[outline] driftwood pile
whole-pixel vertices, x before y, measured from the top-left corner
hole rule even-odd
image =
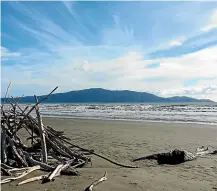
[[[5,109],[3,102],[1,105],[1,175],[10,177],[1,180],[1,184],[3,184],[20,179],[32,172],[38,169],[49,172],[45,175],[30,178],[18,183],[18,185],[40,180],[44,183],[55,180],[53,179],[60,175],[80,175],[76,169],[76,168],[81,167],[91,162],[90,154],[94,154],[94,151],[82,148],[71,143],[69,138],[66,137],[62,131],[57,131],[50,127],[43,124],[38,105],[52,94],[57,88],[57,86],[52,92],[39,101],[35,95],[35,103],[30,109],[28,105],[24,110],[18,104],[19,100],[17,100],[12,97],[7,99],[7,101],[10,105],[9,109]],[[19,136],[19,132],[24,130],[30,135],[26,140],[30,140],[29,146],[26,145],[22,139],[23,137]],[[105,174],[104,176],[86,188],[85,190],[92,190],[93,186],[107,179]],[[36,118],[30,113],[34,111],[36,112]],[[7,97],[7,92],[5,98]]]

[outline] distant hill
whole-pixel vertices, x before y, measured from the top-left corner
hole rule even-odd
[[[93,88],[91,89],[87,89],[76,91],[72,91],[64,93],[58,93],[50,95],[49,98],[43,103],[170,103],[203,102],[213,102],[210,100],[200,99],[196,99],[188,97],[180,97],[178,96],[166,98],[160,97],[153,94],[148,93],[144,92],[139,92],[124,90],[116,91],[118,90],[112,91],[99,88]],[[30,103],[35,102],[34,97],[35,96],[27,96],[22,98],[20,102],[23,103]],[[39,100],[43,98],[44,96],[43,94],[42,96],[38,96]],[[2,97],[1,101],[5,100]]]

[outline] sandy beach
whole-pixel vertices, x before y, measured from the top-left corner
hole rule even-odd
[[[193,161],[174,166],[168,165],[159,166],[155,161],[142,161],[134,163],[130,161],[135,158],[159,152],[169,151],[171,149],[179,148],[188,150],[194,152],[197,147],[202,145],[217,148],[217,126],[186,124],[147,123],[141,122],[89,120],[66,119],[44,118],[43,121],[45,125],[49,125],[56,129],[63,130],[67,136],[71,138],[73,143],[89,149],[94,149],[96,153],[104,155],[111,159],[126,164],[137,165],[141,168],[135,169],[129,169],[116,166],[100,158],[93,156],[92,168],[90,165],[77,170],[82,174],[77,177],[63,176],[59,177],[53,182],[41,185],[40,181],[16,187],[17,181],[8,184],[2,185],[2,190],[9,191],[16,189],[16,191],[34,191],[38,190],[43,191],[60,191],[64,190],[68,191],[72,190],[81,191],[96,179],[100,178],[106,170],[108,173],[108,180],[94,188],[94,190],[115,191],[131,191],[136,190],[140,191],[148,190],[155,191],[194,190],[196,191],[201,190],[208,191],[217,186],[217,156],[206,156]],[[40,171],[30,174],[29,177],[43,173]]]

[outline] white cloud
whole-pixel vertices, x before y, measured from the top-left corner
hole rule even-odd
[[[89,65],[91,70],[97,72],[118,72],[121,77],[133,79],[154,78],[160,78],[158,77],[173,79],[185,80],[198,77],[204,78],[209,77],[213,77],[217,76],[217,67],[216,63],[217,59],[217,55],[215,54],[217,51],[217,46],[215,46],[192,53],[177,57],[171,58],[167,58],[148,60],[144,60],[143,56],[141,52],[130,52],[116,59],[109,60],[98,62],[94,62]],[[160,63],[160,67],[152,69],[146,68],[144,67],[151,63]]]
[[[213,11],[211,15],[210,20],[208,24],[201,28],[201,31],[206,32],[207,32],[215,28],[217,28],[217,9]]]
[[[8,49],[4,47],[0,46],[1,52],[1,59],[3,60],[7,60],[12,59],[12,58],[21,56],[21,54],[17,52],[13,52]]]
[[[211,89],[206,89],[206,91],[201,91],[205,89],[196,89],[199,88],[213,87],[217,85],[217,67],[216,63],[217,59],[217,45],[200,51],[173,58],[167,58],[152,60],[145,60],[143,56],[142,52],[128,52],[117,58],[98,61],[89,60],[89,58],[84,59],[74,58],[69,54],[64,54],[60,60],[45,60],[42,68],[36,65],[29,67],[20,65],[12,68],[8,66],[3,67],[2,71],[4,78],[3,84],[11,80],[14,85],[37,84],[43,87],[53,87],[59,85],[59,92],[69,91],[75,89],[79,89],[95,87],[100,87],[110,89],[127,89],[131,90],[152,92],[160,95],[169,96],[173,94],[182,94],[194,97],[205,98],[209,98],[217,101],[217,93]],[[191,87],[194,89],[187,91],[183,84],[184,80],[190,80],[195,78],[206,79],[198,82],[198,87]],[[91,77],[99,74],[105,77],[104,81],[97,81]],[[160,68],[146,68],[147,64],[156,63],[160,63]]]
[[[161,91],[160,95],[167,97],[174,96],[188,96],[196,98],[205,99],[210,99],[216,101],[217,101],[217,85],[211,85],[205,86],[200,84],[200,85],[189,87],[184,87],[177,89],[169,89],[162,91]]]
[[[181,46],[187,39],[187,38],[183,36],[183,37],[178,38],[177,40],[173,40],[169,42],[169,47],[177,46]]]
[[[189,87],[185,87],[178,89],[171,89],[165,90],[160,93],[163,95],[169,96],[180,95],[185,95],[192,96],[190,95],[196,96],[194,95],[209,94],[217,94],[217,85],[204,86],[198,85],[200,86]]]

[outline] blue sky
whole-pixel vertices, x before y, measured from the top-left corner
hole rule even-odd
[[[96,87],[111,89],[125,89],[150,92],[162,96],[184,95],[199,98],[209,98],[217,101],[217,2],[68,2],[43,2],[2,2],[1,54],[2,86],[2,95],[4,95],[8,83],[12,80],[12,86],[10,92],[12,96],[45,94],[58,84],[60,92]]]

